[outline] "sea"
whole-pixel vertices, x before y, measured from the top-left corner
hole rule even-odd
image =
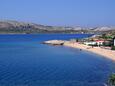
[[[42,44],[43,41],[50,40],[56,40],[54,39],[63,40],[69,40],[74,38],[78,39],[85,38],[92,36],[92,34],[9,34],[11,35],[6,34],[2,34],[1,36],[0,34],[0,86],[104,86],[105,83],[108,83],[108,79],[111,73],[115,72],[115,62],[104,57],[84,50],[81,51],[81,50],[63,46],[54,46]]]

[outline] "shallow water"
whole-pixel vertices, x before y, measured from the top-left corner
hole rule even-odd
[[[52,46],[40,44],[40,42],[45,41],[43,40],[58,39],[67,39],[65,40],[72,38],[81,38],[89,36],[90,35],[77,34],[79,35],[65,34],[61,34],[63,35],[57,34],[51,34],[53,35],[45,34],[41,34],[39,35],[0,35],[0,86],[103,86],[103,83],[107,82],[107,79],[110,73],[111,74],[114,70],[115,72],[115,63],[101,56],[85,51],[81,51],[78,49],[74,49],[62,46]]]

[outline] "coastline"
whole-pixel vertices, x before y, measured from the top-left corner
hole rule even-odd
[[[93,47],[93,48],[90,46],[85,45],[83,44],[77,43],[73,43],[69,41],[66,41],[63,45],[68,47],[80,49],[84,50],[97,54],[105,57],[114,61],[115,61],[115,51],[101,48],[99,47]]]
[[[60,40],[51,40],[43,42],[43,44],[47,44],[56,45],[61,45],[73,48],[76,48],[81,50],[85,50],[99,55],[104,56],[104,57],[109,59],[113,61],[115,61],[115,51],[113,50],[106,49],[99,47],[93,47],[86,45],[78,43],[80,42],[75,42]]]

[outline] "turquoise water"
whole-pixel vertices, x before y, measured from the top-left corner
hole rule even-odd
[[[78,49],[74,49],[62,46],[52,46],[40,44],[41,42],[45,40],[56,39],[67,39],[65,40],[72,38],[81,38],[91,36],[86,34],[85,35],[77,34],[79,35],[73,34],[75,35],[69,34],[51,34],[53,35],[45,34],[41,34],[39,35],[0,35],[0,86],[103,86],[103,83],[107,82],[107,79],[110,73],[111,74],[114,70],[115,72],[115,63],[101,56],[85,51],[81,51]]]

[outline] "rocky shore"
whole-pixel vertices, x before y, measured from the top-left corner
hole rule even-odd
[[[56,45],[64,45],[65,41],[61,40],[51,40],[43,42],[43,44],[47,44]]]

